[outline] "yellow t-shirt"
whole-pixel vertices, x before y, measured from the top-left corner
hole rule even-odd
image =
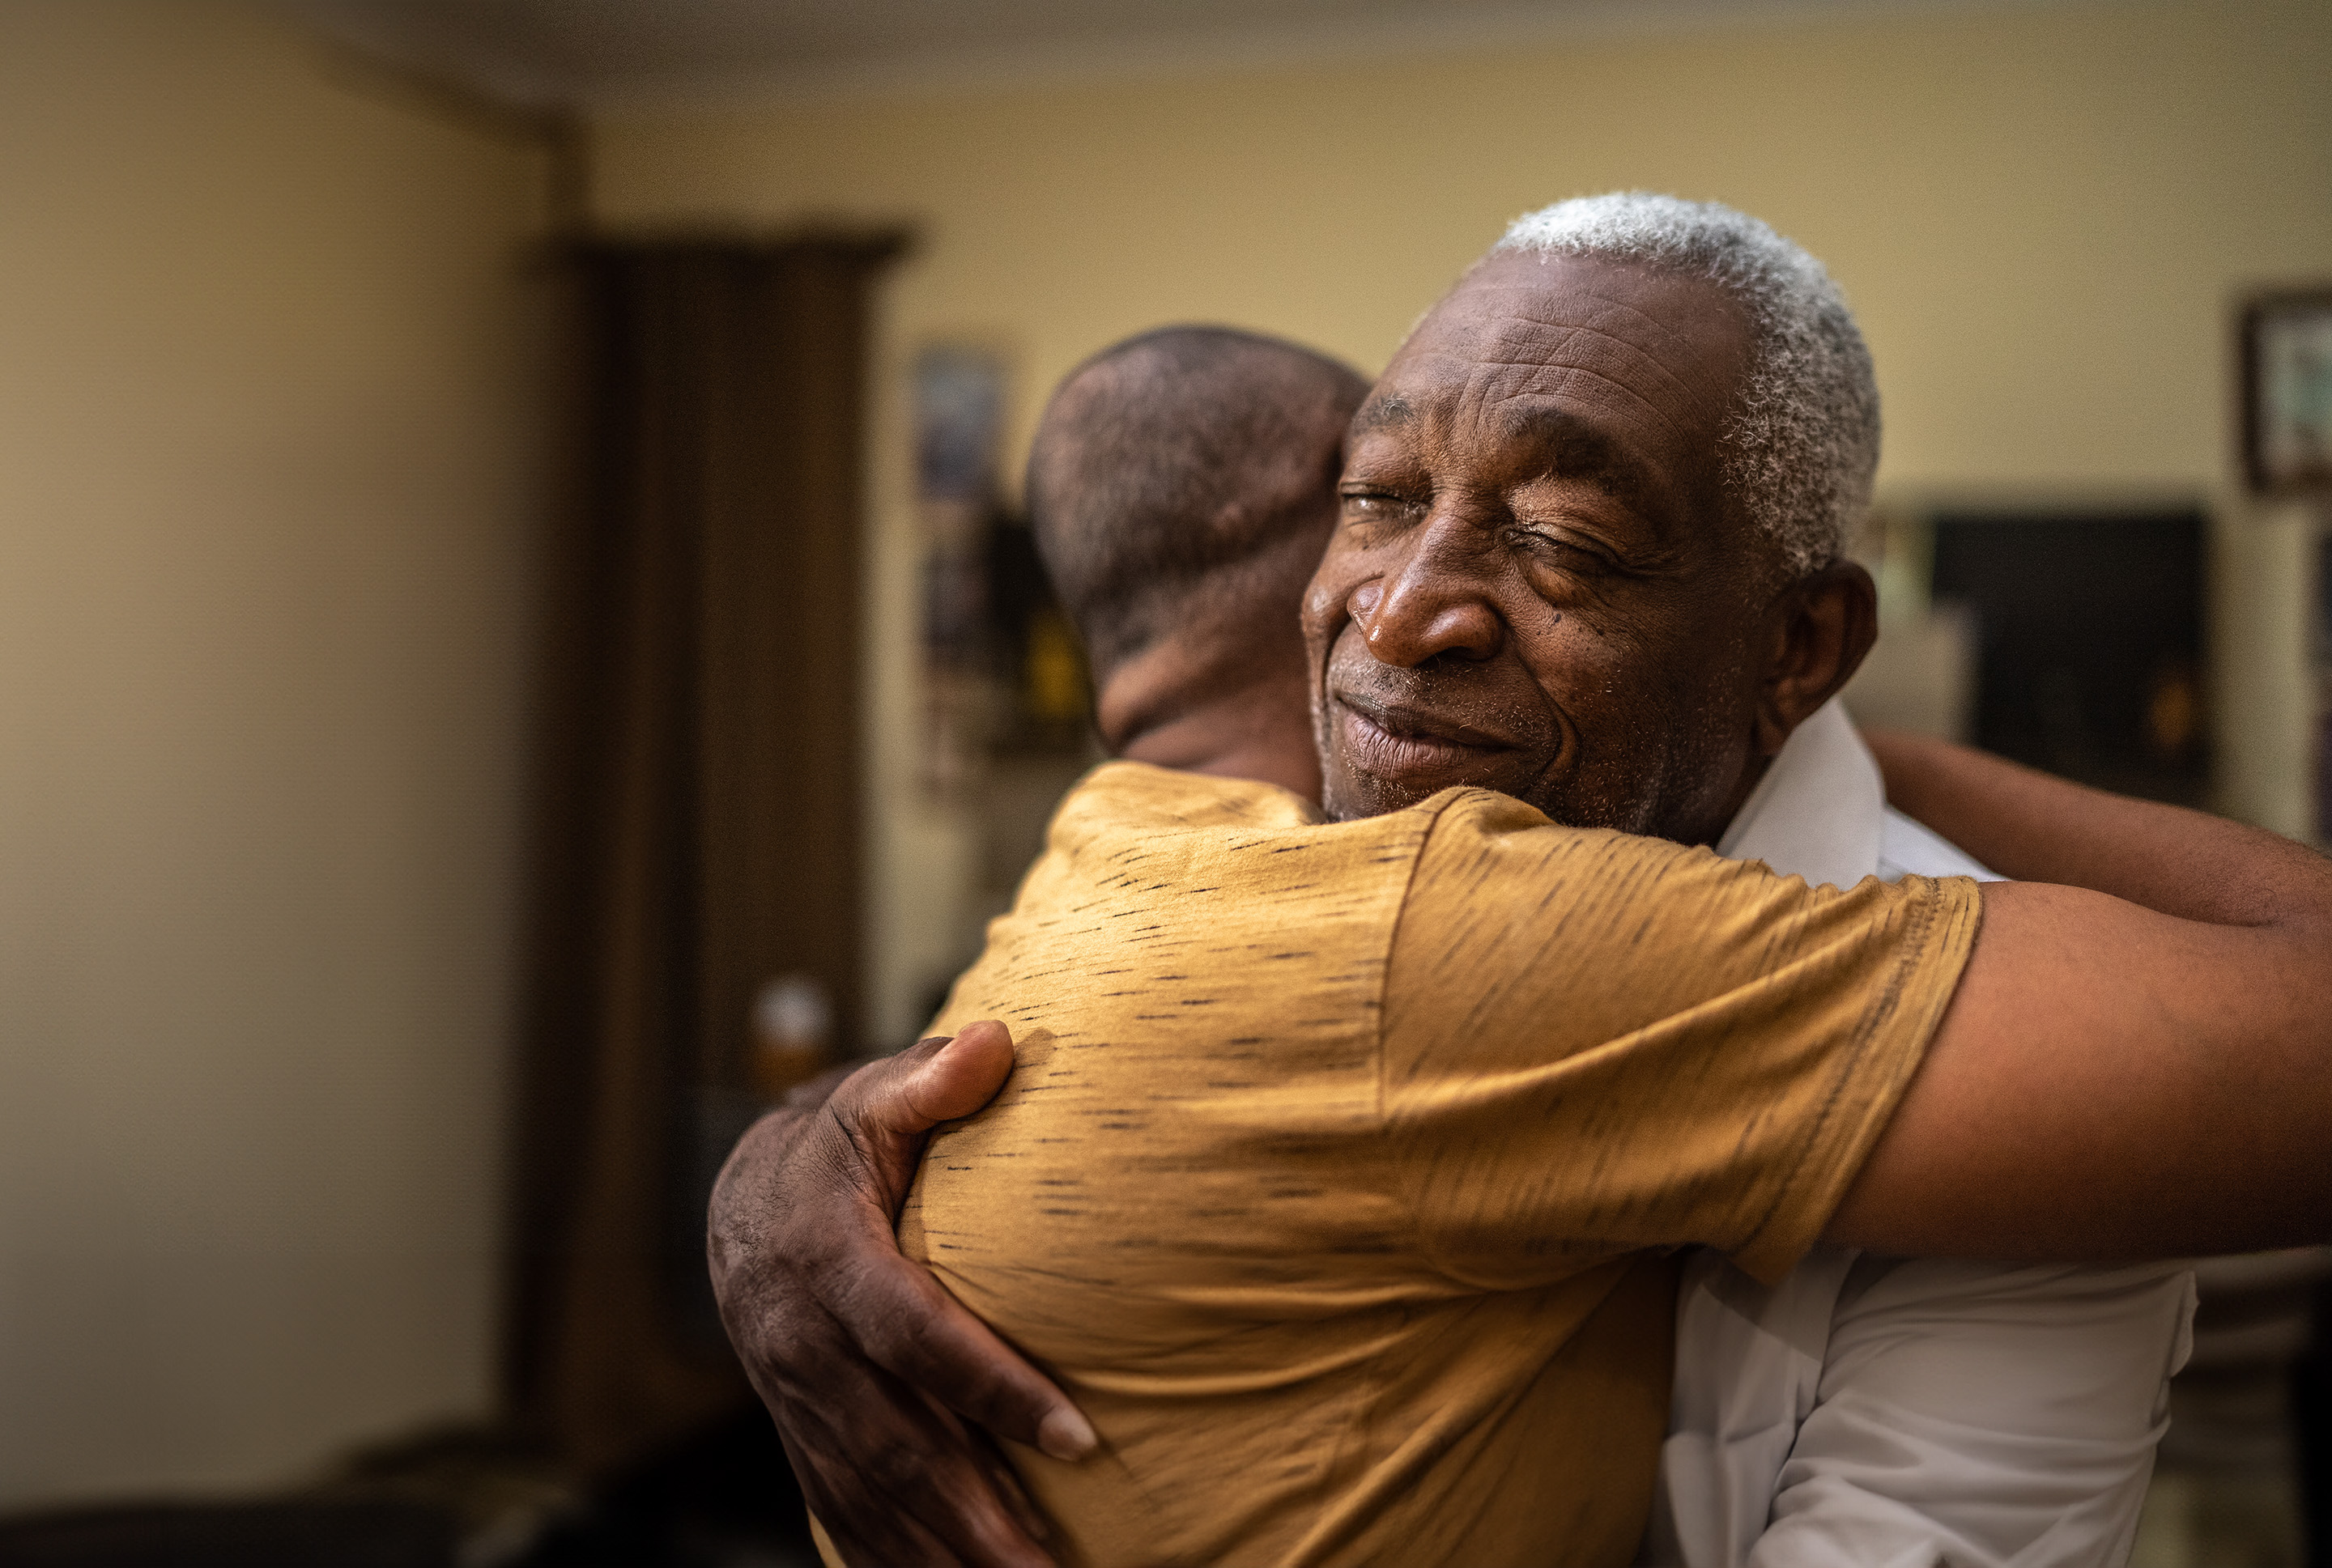
[[[934,1137],[899,1225],[903,1247],[1058,1381],[1095,1423],[1104,1451],[1076,1466],[1015,1447],[1009,1457],[1059,1532],[1051,1547],[1066,1564],[1624,1564],[1640,1541],[1665,1417],[1674,1288],[1663,1248],[1707,1243],[1773,1281],[1817,1238],[1916,1068],[1971,948],[1980,908],[1974,883],[1913,879],[1838,892],[1660,841],[1560,827],[1508,796],[1457,789],[1380,818],[1331,825],[1283,790],[1117,763],[1099,769],[1062,804],[1042,857],[941,1015],[942,1031],[992,1015],[1013,1028],[1018,1066],[990,1107]]]

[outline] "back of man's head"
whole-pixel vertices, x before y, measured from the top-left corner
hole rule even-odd
[[[1233,651],[1302,665],[1296,603],[1334,522],[1343,432],[1369,386],[1351,367],[1291,343],[1234,329],[1185,325],[1150,331],[1104,349],[1071,374],[1056,391],[1042,417],[1029,460],[1026,496],[1038,547],[1056,591],[1085,640],[1097,683],[1167,636],[1208,638]]]

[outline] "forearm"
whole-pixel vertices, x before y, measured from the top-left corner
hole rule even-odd
[[[1922,1065],[1831,1222],[1830,1239],[1894,1253],[2049,1259],[2193,1255],[2332,1240],[2332,860],[2272,836],[2192,812],[2106,795],[1939,743],[1881,736],[1872,747],[1900,804],[2017,879],[1986,889],[1976,943]]]
[[[2118,796],[2063,781],[1986,754],[1929,738],[1881,731],[1865,736],[1882,769],[1889,802],[2013,879],[2054,883],[2105,892],[2168,915],[2213,925],[2258,926],[2311,921],[2332,926],[2332,866],[2320,855],[2279,836],[2193,811]]]

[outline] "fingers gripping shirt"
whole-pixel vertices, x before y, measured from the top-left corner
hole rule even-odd
[[[1063,1383],[1102,1432],[1104,1452],[1075,1467],[1016,1449],[1010,1458],[1057,1527],[1065,1561],[1085,1563],[1623,1563],[1640,1536],[1665,1412],[1673,1280],[1657,1249],[1696,1240],[1725,1249],[1756,1273],[1779,1272],[1818,1234],[1915,1067],[1966,955],[1977,909],[1973,884],[1919,882],[1822,892],[1671,843],[1560,829],[1505,796],[1456,790],[1386,817],[1329,825],[1284,791],[1123,764],[1102,767],[1062,805],[1042,858],[941,1014],[942,1029],[996,1015],[1014,1027],[1019,1062],[994,1105],[933,1140],[900,1224],[903,1246]]]

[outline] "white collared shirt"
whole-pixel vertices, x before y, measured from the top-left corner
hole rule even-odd
[[[2190,1349],[2193,1277],[2181,1263],[2116,1268],[1888,1259],[1822,1245],[1770,1290],[1709,1250],[1688,1256],[1679,1295],[1671,1421],[1643,1563],[1663,1568],[2088,1568],[2126,1563],[2166,1412],[2166,1383]],[[1728,857],[1762,860],[1778,872],[1847,888],[1868,874],[1994,877],[1953,845],[1886,805],[1878,769],[1840,704],[1832,700],[1792,736],[1716,848]]]

